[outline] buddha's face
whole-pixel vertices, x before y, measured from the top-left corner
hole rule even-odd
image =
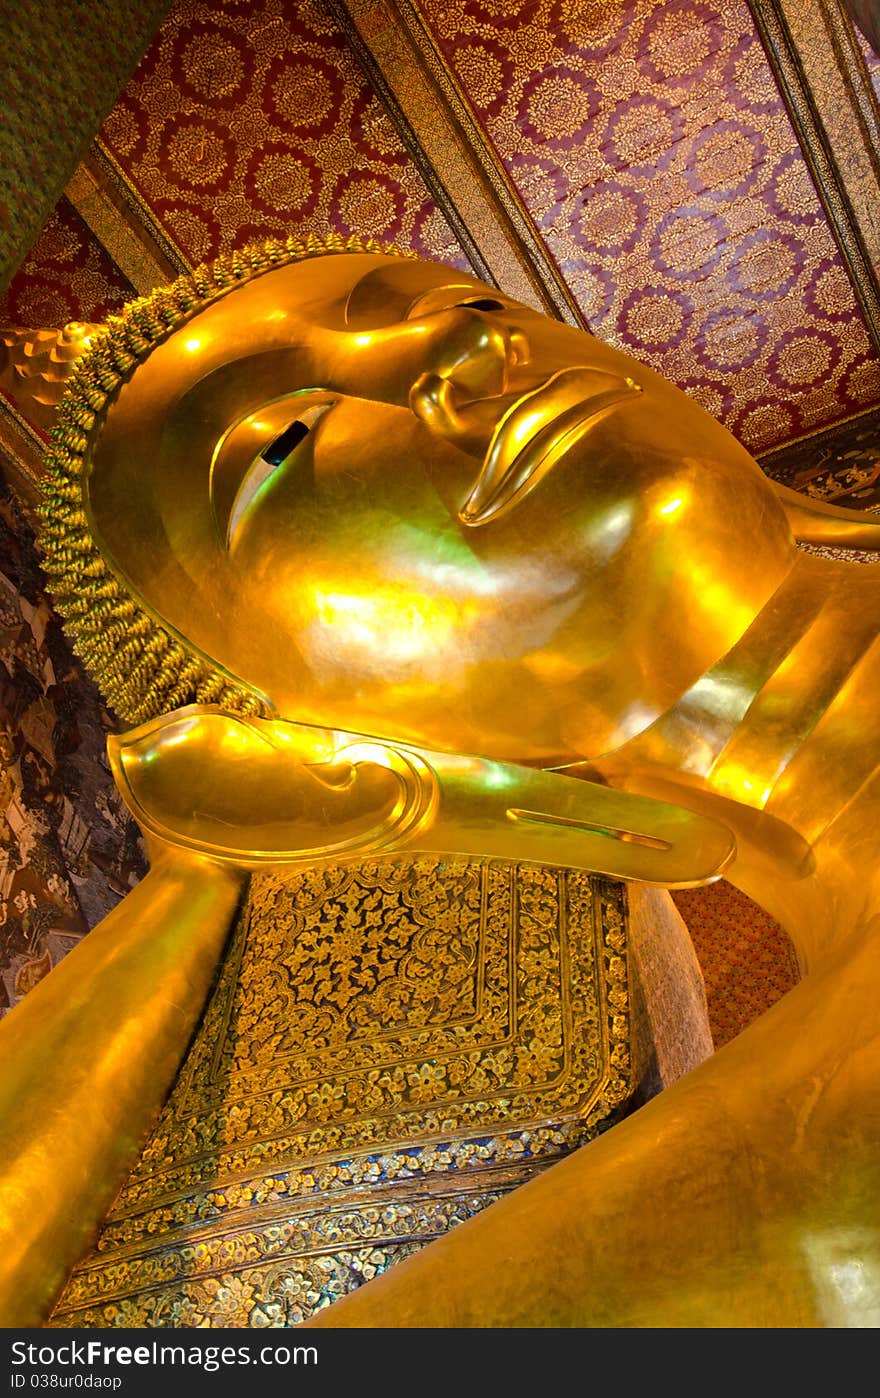
[[[87,482],[86,505],[97,544],[149,610],[223,668],[268,696],[279,715],[500,757],[550,762],[608,753],[650,724],[742,635],[792,564],[793,546],[785,517],[760,469],[723,429],[685,395],[624,355],[445,266],[352,252],[325,256],[268,272],[200,312],[151,353],[110,409]]]

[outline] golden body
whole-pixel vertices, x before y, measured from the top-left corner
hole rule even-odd
[[[154,311],[139,312],[92,360],[96,423],[73,417],[47,510],[50,572],[87,656],[131,720],[196,699],[256,713],[283,725],[318,725],[287,771],[340,758],[326,731],[371,737],[358,760],[388,773],[420,753],[440,794],[409,823],[424,846],[471,850],[546,858],[671,885],[726,874],[777,916],[797,944],[806,975],[801,985],[728,1047],[601,1139],[312,1322],[331,1325],[630,1326],[877,1324],[880,1317],[880,1082],[878,897],[880,596],[872,572],[802,554],[793,535],[863,542],[877,526],[780,495],[718,424],[647,368],[454,272],[364,249],[292,261],[280,251],[201,293],[183,287],[145,348],[137,348]],[[9,1018],[5,1108],[24,1124],[10,1153],[6,1297],[16,1324],[38,1322],[93,1232],[170,1083],[201,1006],[247,870],[267,861],[322,857],[336,837],[332,804],[298,807],[298,835],[256,836],[253,794],[229,777],[235,744],[227,729],[194,751],[189,775],[138,808],[153,845],[154,870],[124,904]],[[514,808],[557,826],[554,846],[515,841],[505,822]],[[532,794],[500,807],[488,801],[490,768]],[[194,815],[220,810],[237,839],[212,841]],[[21,1222],[36,1178],[51,1222]],[[95,1013],[97,990],[118,1012],[108,1022]],[[680,863],[639,862],[662,848]],[[54,1087],[35,1087],[51,1056]],[[148,681],[165,667],[160,700]]]

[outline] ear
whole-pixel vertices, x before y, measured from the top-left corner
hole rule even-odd
[[[146,833],[162,842],[247,869],[276,865],[326,863],[421,853],[542,863],[678,888],[718,878],[734,854],[734,839],[724,825],[667,803],[619,792],[589,781],[475,757],[446,754],[351,733],[284,722],[240,718],[213,707],[192,705],[108,741],[111,766],[125,803]]]

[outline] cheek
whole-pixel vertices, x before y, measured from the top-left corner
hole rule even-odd
[[[275,569],[297,577],[302,574],[352,580],[355,586],[407,578],[416,592],[431,586],[434,573],[449,564],[464,565],[471,556],[470,542],[457,518],[457,507],[473,480],[474,462],[432,435],[408,411],[354,400],[341,400],[325,415],[295,470],[281,469],[265,484],[236,537],[232,556],[241,574],[254,567],[266,579]],[[456,489],[457,474],[463,475],[461,489]]]

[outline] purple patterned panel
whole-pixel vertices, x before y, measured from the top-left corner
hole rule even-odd
[[[102,321],[135,295],[134,290],[68,200],[62,197],[35,242],[0,303],[0,324],[39,328],[58,328],[73,320]]]
[[[744,0],[535,0],[518,7],[501,0],[421,0],[425,17],[594,331],[680,384],[757,452],[853,414],[880,400],[880,365]]]

